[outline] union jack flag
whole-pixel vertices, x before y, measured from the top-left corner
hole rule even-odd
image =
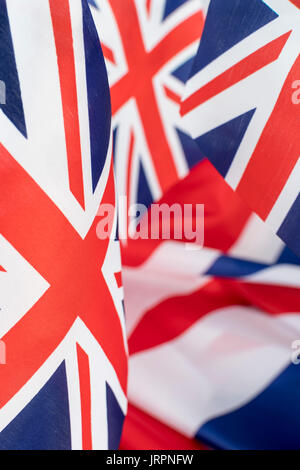
[[[123,295],[120,277],[119,243],[113,238],[102,240],[96,237],[97,213],[100,202],[115,204],[112,159],[111,119],[108,81],[98,35],[86,0],[0,0],[0,78],[6,85],[6,103],[0,106],[0,173],[1,177],[0,212],[0,335],[6,347],[6,364],[0,365],[0,449],[102,449],[118,447],[126,406],[127,351],[122,303]]]
[[[111,95],[114,136],[114,156],[119,195],[126,195],[128,204],[141,203],[147,206],[159,198],[175,182],[186,175],[191,167],[202,158],[198,149],[188,134],[188,130],[182,125],[179,113],[179,106],[192,61],[196,53],[204,22],[204,6],[207,2],[200,0],[105,0],[101,2],[92,2],[91,9],[101,40],[108,71]],[[127,228],[119,227],[124,233]]]
[[[177,240],[130,240],[123,252],[123,275],[129,351],[129,375],[128,398],[130,403],[122,444],[124,448],[152,448],[196,449],[196,439],[212,448],[231,449],[299,449],[298,425],[300,413],[297,397],[300,384],[300,367],[291,361],[300,353],[292,348],[297,347],[300,330],[300,260],[244,202],[231,189],[208,161],[204,160],[192,170],[188,176],[168,191],[159,202],[169,204],[202,201],[205,205],[205,244],[203,250],[187,251],[184,243]]]
[[[295,87],[299,86],[300,68],[299,46],[300,40],[300,0],[252,0],[248,2],[241,0],[211,0],[201,42],[191,72],[181,110],[185,122],[201,149],[212,162],[228,183],[264,221],[270,224],[278,235],[299,255],[300,251],[299,223],[300,205],[299,185],[300,175],[300,162],[299,111],[298,100],[293,100]]]

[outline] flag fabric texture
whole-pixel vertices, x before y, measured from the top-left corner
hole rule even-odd
[[[129,411],[121,443],[122,448],[195,448],[195,437],[201,447],[228,449],[298,449],[297,425],[300,415],[297,398],[300,376],[299,368],[292,362],[294,341],[299,339],[300,272],[297,200],[299,194],[298,161],[298,108],[294,101],[297,84],[299,11],[297,1],[238,1],[107,0],[95,3],[91,10],[102,41],[109,77],[112,101],[115,159],[118,190],[132,202],[141,202],[149,206],[154,201],[170,204],[201,203],[205,205],[204,248],[197,251],[186,250],[186,240],[129,240],[122,244],[123,275],[126,318],[129,347]],[[198,39],[192,22],[193,15],[206,18],[202,37],[196,54],[194,43]],[[175,47],[183,41],[177,35],[189,18],[191,22],[183,51]],[[199,41],[203,26],[198,24]]]
[[[96,236],[99,203],[115,204],[112,151],[110,97],[105,66],[99,40],[87,0],[0,0],[0,80],[5,84],[6,98],[1,104],[0,121],[0,266],[1,349],[0,382],[0,449],[105,449],[118,447],[126,408],[127,352],[122,303],[123,295],[120,279],[120,263],[119,246],[114,236],[102,241]]]
[[[300,378],[299,367],[292,363],[292,343],[299,338],[300,317],[299,260],[269,228],[240,199],[226,184],[206,159],[193,169],[189,176],[169,190],[161,201],[170,204],[174,202],[191,203],[201,200],[205,203],[205,247],[198,251],[187,251],[185,244],[176,240],[132,241],[123,252],[124,264],[123,271],[129,347],[129,378],[128,397],[131,404],[187,437],[197,438],[211,448],[232,449],[299,449],[299,439],[296,431],[300,410],[296,399]]]
[[[299,449],[300,330],[299,159],[299,54],[300,4],[297,0],[29,0],[21,6],[19,0],[0,0],[0,315],[0,449],[280,449]],[[204,205],[204,245],[200,248],[186,239],[168,239],[131,239],[128,228],[130,204],[142,204],[149,209],[143,216],[151,227],[152,203]],[[126,198],[126,215],[118,218],[116,212],[106,240],[98,236],[101,203],[115,207],[119,198]],[[121,232],[130,238],[117,240]]]

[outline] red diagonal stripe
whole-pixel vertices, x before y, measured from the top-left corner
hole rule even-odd
[[[119,288],[122,287],[122,275],[121,271],[119,272],[114,273],[117,284],[117,285]]]
[[[89,360],[88,356],[82,348],[77,344],[77,354],[79,374],[81,404],[82,437],[82,450],[92,450],[92,441],[91,418],[91,398],[90,375]]]
[[[201,104],[251,75],[260,69],[273,62],[278,58],[291,32],[290,31],[277,38],[248,56],[232,67],[230,68],[198,90],[184,101],[181,106],[181,115],[183,116]]]
[[[153,0],[146,0],[146,8],[148,15],[150,14],[151,2]]]
[[[127,196],[127,215],[129,212],[129,208],[131,201],[131,194],[130,190],[131,186],[130,180],[131,182],[131,175],[132,169],[133,157],[134,145],[135,141],[133,132],[131,130],[130,134],[130,138],[128,154],[127,171],[127,188],[129,188],[129,190]]]
[[[296,6],[296,7],[300,8],[300,0],[288,0]]]
[[[164,86],[164,90],[167,97],[173,101],[178,104],[180,104],[181,100],[181,97],[169,88],[170,87]]]
[[[154,48],[150,53],[151,55],[151,60],[153,64],[153,68],[152,72],[153,74],[160,70],[160,68],[181,51],[195,42],[200,40],[204,24],[204,16],[201,10],[187,18],[169,32]]]
[[[81,150],[78,111],[76,78],[74,56],[72,30],[70,14],[68,1],[54,0],[49,0],[57,55],[63,111],[65,133],[67,152],[70,189],[83,208],[84,206],[84,197]]]
[[[116,64],[114,54],[112,50],[112,49],[105,45],[106,44],[101,43],[101,46],[104,57],[108,60],[114,64]]]
[[[299,127],[300,107],[292,103],[292,85],[295,80],[299,79],[300,75],[300,57],[299,55],[286,80],[270,118],[267,123],[260,139],[254,151],[238,186],[237,191],[247,202],[253,210],[259,214],[261,218],[266,219],[277,199],[300,156],[300,136]]]

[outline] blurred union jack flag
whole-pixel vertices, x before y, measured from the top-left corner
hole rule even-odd
[[[292,363],[292,343],[300,337],[300,260],[240,198],[226,183],[207,160],[202,160],[187,177],[169,190],[160,201],[169,204],[203,201],[205,205],[205,246],[199,251],[187,251],[184,242],[176,240],[130,240],[123,252],[123,274],[129,350],[129,376],[128,397],[130,405],[122,441],[123,448],[153,448],[192,449],[196,447],[196,439],[212,448],[231,449],[299,449],[297,430],[300,414],[297,395],[300,384],[299,366]]]
[[[0,244],[0,304],[1,310],[0,335],[6,347],[6,365],[1,365],[0,418],[0,449],[102,449],[118,447],[122,424],[127,406],[125,398],[127,359],[122,302],[122,288],[119,277],[120,265],[118,242],[113,239],[99,240],[96,235],[97,213],[100,202],[115,204],[112,162],[110,99],[105,66],[97,32],[86,0],[29,0],[20,5],[19,0],[0,0],[0,76],[6,87],[6,103],[0,107],[0,175],[1,179]]]
[[[211,0],[202,39],[191,72],[181,110],[185,122],[201,149],[212,162],[228,183],[249,205],[261,218],[271,225],[278,235],[300,255],[299,225],[300,203],[299,189],[300,171],[299,107],[292,98],[300,76],[299,42],[300,36],[300,2],[296,0],[254,0],[248,3],[241,0]]]

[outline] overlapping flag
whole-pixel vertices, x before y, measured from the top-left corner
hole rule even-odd
[[[297,427],[300,416],[298,393],[300,382],[300,250],[299,167],[300,79],[299,60],[300,2],[295,0],[26,0],[26,7],[17,0],[0,0],[0,78],[6,98],[0,105],[0,328],[1,336],[0,449],[217,449],[300,449]],[[133,204],[149,207],[142,219],[151,225],[154,202],[168,206],[204,204],[204,241],[199,250],[171,230],[171,239],[131,237],[129,209]],[[101,204],[114,206],[125,197],[125,217],[114,215],[107,240],[97,236]],[[124,284],[125,326],[122,279]]]
[[[112,1],[102,2],[99,10],[93,12],[103,44],[112,92],[115,150],[118,190],[133,202],[152,203],[203,203],[205,207],[205,233],[203,250],[187,252],[185,244],[177,240],[130,240],[122,249],[125,304],[129,345],[129,410],[122,442],[123,448],[183,448],[195,448],[193,437],[212,448],[240,449],[279,448],[300,448],[296,430],[300,411],[295,400],[300,379],[297,366],[292,363],[293,345],[299,334],[299,212],[296,205],[299,192],[298,162],[299,110],[296,103],[299,14],[297,2],[221,0],[206,2],[182,1]],[[203,34],[196,55],[180,53],[177,49],[169,63],[152,63],[153,55],[170,30],[175,31],[195,14],[195,7],[206,19]],[[178,173],[173,177],[170,168],[167,173],[170,183],[164,184],[164,169],[169,163],[166,139]],[[148,62],[138,47],[142,37]],[[148,70],[153,70],[151,92],[149,91]],[[155,117],[152,97],[160,113],[160,120]],[[208,157],[225,180],[211,166],[204,156]],[[142,80],[136,71],[143,63]]]

